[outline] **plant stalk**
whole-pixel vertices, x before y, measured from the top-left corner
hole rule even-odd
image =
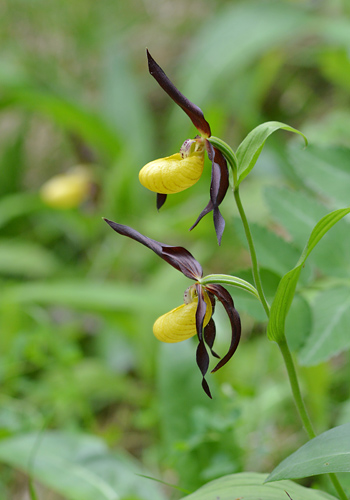
[[[270,308],[268,303],[265,297],[260,276],[257,258],[252,236],[250,229],[243,206],[241,202],[238,185],[233,191],[236,203],[243,225],[249,248],[251,258],[253,275],[255,286],[258,292],[261,301],[268,318],[270,313]]]

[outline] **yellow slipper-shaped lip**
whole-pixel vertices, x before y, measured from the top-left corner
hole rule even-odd
[[[142,185],[151,191],[162,194],[171,194],[180,192],[194,185],[200,178],[203,172],[204,162],[204,151],[199,152],[195,152],[184,158],[179,153],[163,158],[155,160],[145,165],[141,170],[139,174],[139,179]]]

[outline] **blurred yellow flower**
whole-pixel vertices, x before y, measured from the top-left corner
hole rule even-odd
[[[73,168],[64,174],[55,176],[45,183],[40,190],[40,195],[45,204],[51,207],[59,209],[68,209],[77,207],[84,201],[85,201],[91,192],[92,178],[91,174],[87,168],[81,165],[80,165]]]

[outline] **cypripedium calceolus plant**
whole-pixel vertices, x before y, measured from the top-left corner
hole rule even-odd
[[[196,360],[203,377],[202,386],[207,395],[211,397],[210,390],[205,378],[209,365],[209,356],[205,344],[208,346],[213,356],[221,358],[212,350],[216,335],[216,329],[213,317],[216,299],[221,302],[229,318],[231,326],[231,342],[227,353],[217,364],[212,371],[212,374],[227,363],[237,349],[241,334],[241,326],[239,314],[235,308],[232,298],[228,291],[219,284],[209,284],[203,285],[199,282],[203,276],[203,270],[198,261],[184,247],[166,245],[145,236],[130,227],[116,223],[107,219],[104,219],[116,232],[135,240],[154,251],[160,257],[182,273],[188,278],[197,282],[185,291],[183,304],[158,318],[154,324],[153,329],[154,334],[160,341],[168,343],[176,343],[187,339],[197,334],[199,342],[196,353]]]
[[[212,164],[210,194],[210,200],[190,229],[194,228],[205,215],[213,211],[214,225],[219,245],[220,244],[225,225],[224,219],[218,208],[225,196],[229,185],[229,177],[226,159],[221,152],[210,143],[211,129],[200,108],[187,99],[174,85],[147,51],[149,72],[174,102],[182,108],[189,117],[199,133],[194,139],[186,139],[179,152],[167,157],[152,161],[143,167],[139,174],[140,183],[150,190],[157,193],[157,206],[159,210],[166,200],[168,194],[180,192],[194,185],[201,177],[204,166],[205,153],[206,151]]]

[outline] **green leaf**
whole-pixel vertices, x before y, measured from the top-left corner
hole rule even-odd
[[[274,300],[271,306],[270,317],[267,332],[268,338],[273,341],[280,342],[284,337],[284,328],[287,314],[291,305],[294,295],[297,283],[302,269],[308,256],[317,244],[326,233],[330,229],[342,218],[350,212],[350,208],[336,210],[330,213],[321,219],[317,224],[313,230],[301,256],[297,264],[293,269],[283,276],[278,287]]]
[[[262,267],[282,276],[293,266],[298,259],[300,252],[297,248],[283,239],[275,233],[263,226],[253,223],[250,226],[257,255],[259,256],[259,265]],[[244,232],[243,226],[237,218],[237,223],[235,223],[235,230],[244,246],[248,249],[247,241]]]
[[[306,146],[307,144],[307,139],[300,131],[280,122],[270,121],[272,122],[267,122],[260,125],[251,131],[242,142],[239,146],[236,152],[236,155],[238,163],[238,179],[237,186],[246,177],[253,168],[257,161],[268,137],[276,131],[282,129],[301,135],[304,139]]]
[[[54,254],[40,245],[33,242],[17,239],[11,240],[0,240],[0,274],[31,277],[46,277],[51,275],[59,269],[59,263]]]
[[[314,365],[326,360],[350,347],[350,338],[348,330],[348,326],[350,323],[350,288],[345,287],[322,291],[316,298],[312,307],[313,318],[313,327],[306,343],[300,353],[299,362],[304,365]]]
[[[91,435],[52,431],[46,431],[41,434],[33,433],[8,438],[0,441],[0,461],[28,473],[32,477],[63,495],[69,500],[115,500],[132,496],[148,500],[163,500],[163,496],[157,485],[138,477],[137,474],[147,473],[134,460],[125,455],[111,453],[100,439]]]
[[[240,499],[253,500],[288,500],[288,496],[294,500],[335,500],[335,497],[323,492],[303,487],[290,481],[283,481],[271,484],[265,484],[266,474],[250,473],[241,473],[239,474],[229,475],[213,481],[204,486],[192,494],[181,500],[236,500]]]
[[[0,101],[0,108],[4,108],[12,106],[17,106],[45,114],[62,126],[69,132],[75,132],[85,140],[88,144],[96,146],[103,152],[113,158],[117,156],[120,150],[118,135],[106,123],[98,114],[93,111],[87,109],[77,101],[33,85],[21,86],[13,85],[9,85],[2,89],[2,95]]]
[[[130,311],[139,310],[154,310],[156,314],[159,304],[154,299],[156,292],[152,294],[148,288],[146,292],[144,287],[128,284],[117,284],[101,282],[73,280],[69,281],[54,281],[46,283],[40,282],[32,282],[15,285],[7,287],[8,298],[13,301],[24,304],[38,303],[43,304],[58,304],[86,310],[103,311],[108,311],[125,310]]]
[[[268,477],[266,482],[277,481],[284,479],[299,478],[328,473],[350,472],[350,423],[348,423],[329,430],[320,435],[308,442],[278,465]]]
[[[327,208],[319,202],[302,192],[274,186],[270,186],[264,189],[264,197],[274,220],[284,228],[298,249],[302,250],[313,228],[320,219],[328,213]]]
[[[291,305],[290,313],[286,319],[286,336],[289,348],[293,351],[298,351],[304,344],[309,335],[313,324],[311,308],[308,302],[300,295],[296,295]]]
[[[13,220],[13,219],[27,215],[45,208],[42,202],[37,195],[34,195],[30,193],[17,193],[15,194],[8,195],[0,200],[0,227],[4,226]]]
[[[350,158],[350,149],[343,147],[324,147],[311,145],[305,151],[301,151],[294,147],[289,148],[290,160],[295,169],[307,186],[311,188],[319,194],[333,201],[333,208],[337,208],[349,204],[349,196],[350,174],[349,168]]]

